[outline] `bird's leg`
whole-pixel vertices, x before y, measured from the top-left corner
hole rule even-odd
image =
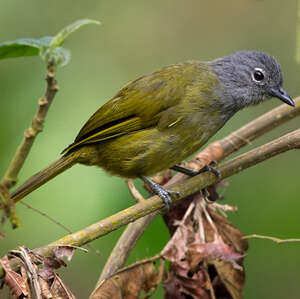
[[[165,189],[160,185],[154,182],[147,177],[145,176],[141,176],[140,178],[151,188],[152,192],[160,197],[164,202],[167,209],[169,209],[170,205],[172,202],[172,200],[170,196],[172,194],[179,194],[179,192]]]
[[[211,161],[211,163],[201,168],[200,170],[196,171],[189,168],[183,167],[178,165],[172,166],[174,167],[170,168],[176,171],[187,175],[192,177],[204,172],[209,171],[216,175],[219,178],[221,175],[220,171],[213,167],[214,166],[211,166],[216,164],[216,161]]]
[[[184,174],[185,174],[192,177],[197,175],[198,173],[199,172],[192,169],[180,166],[181,165],[176,165],[170,168],[173,170]]]
[[[171,168],[172,169],[176,171],[187,175],[191,177],[192,177],[204,172],[209,171],[216,175],[219,179],[221,175],[221,174],[219,170],[215,169],[211,164],[215,165],[217,162],[213,160],[209,165],[206,165],[200,169],[201,170],[196,171],[192,169],[176,165]],[[208,197],[209,194],[206,188],[205,188],[201,190],[201,192],[206,201],[209,202]]]

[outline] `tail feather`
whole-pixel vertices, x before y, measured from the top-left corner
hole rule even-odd
[[[63,156],[49,165],[49,166],[32,176],[19,187],[11,193],[11,198],[16,202],[17,202],[33,191],[53,178],[67,169],[71,167],[76,164],[78,155],[75,153],[70,153],[70,154]]]

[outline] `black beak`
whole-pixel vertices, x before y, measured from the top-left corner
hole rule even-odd
[[[295,103],[294,102],[288,94],[281,88],[277,89],[273,88],[271,88],[270,95],[278,98],[284,102],[285,103],[291,106],[295,107]]]

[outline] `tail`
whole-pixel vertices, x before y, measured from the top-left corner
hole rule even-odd
[[[52,163],[47,167],[31,177],[24,183],[19,187],[11,193],[11,198],[16,202],[20,201],[20,200],[33,191],[67,169],[73,166],[77,161],[78,154],[75,152],[62,156],[62,157]]]

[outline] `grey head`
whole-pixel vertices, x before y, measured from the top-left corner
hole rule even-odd
[[[247,106],[257,104],[272,97],[276,97],[285,103],[291,106],[294,106],[294,102],[282,88],[283,80],[282,72],[279,64],[274,57],[264,52],[250,51],[239,51],[228,56],[214,60],[208,63],[217,74],[221,85],[221,88],[219,98],[221,99],[224,112],[229,115]]]

